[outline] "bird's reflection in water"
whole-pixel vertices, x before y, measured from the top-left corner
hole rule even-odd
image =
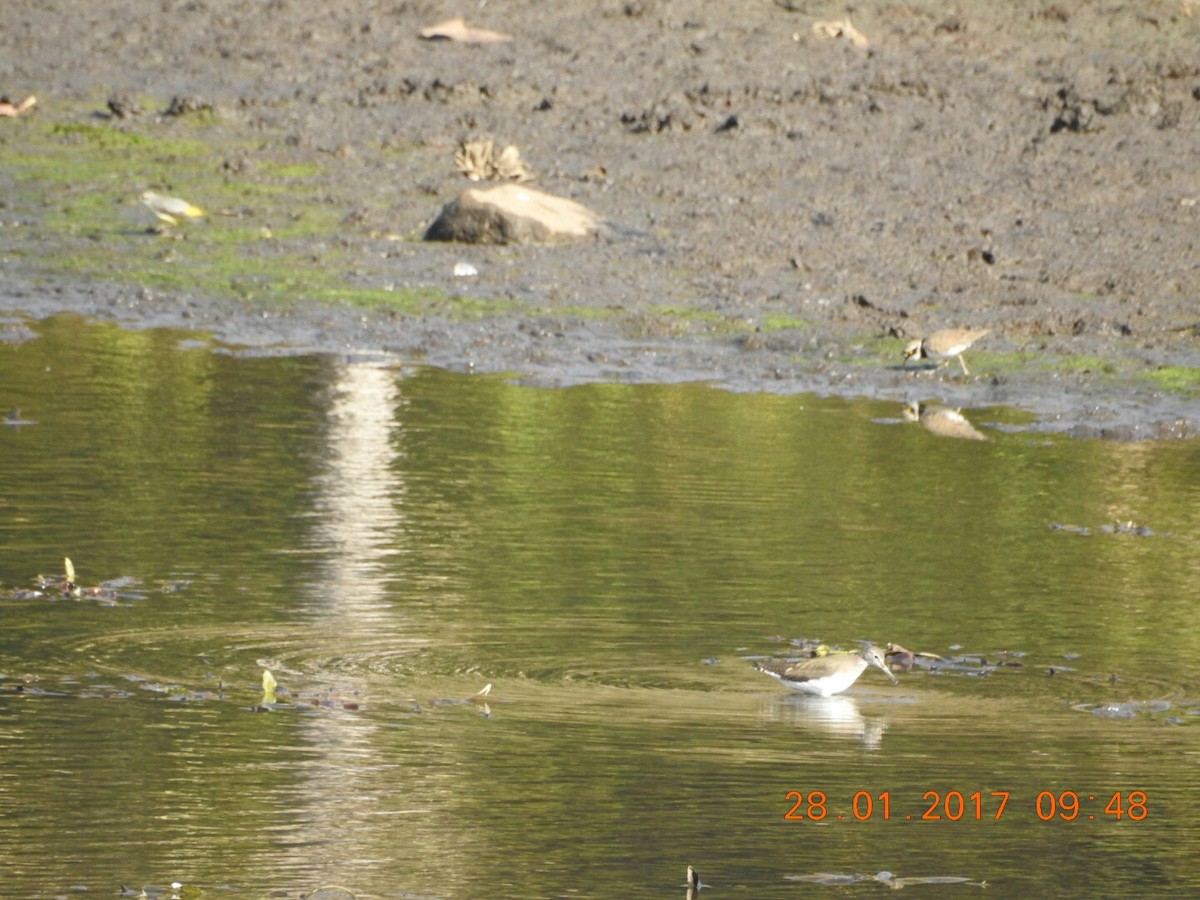
[[[844,886],[867,881],[875,881],[897,890],[908,886],[924,884],[961,884],[979,887],[987,887],[986,881],[973,882],[963,876],[930,876],[898,877],[888,871],[882,871],[873,875],[865,874],[817,873],[806,875],[787,875],[784,880],[830,886]]]
[[[765,701],[760,709],[760,717],[765,720],[782,722],[843,739],[857,741],[866,749],[877,750],[887,729],[886,721],[878,717],[867,718],[860,713],[856,699],[848,696],[819,697],[794,694],[773,697]]]
[[[938,405],[928,405],[916,402],[909,402],[904,405],[903,414],[906,421],[917,422],[925,429],[938,436],[972,440],[987,440],[987,436],[975,428],[967,419],[960,410]]]

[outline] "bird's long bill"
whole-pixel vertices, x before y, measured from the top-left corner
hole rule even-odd
[[[878,659],[873,660],[874,664],[886,674],[894,685],[898,685],[900,680],[893,674],[884,661]]]

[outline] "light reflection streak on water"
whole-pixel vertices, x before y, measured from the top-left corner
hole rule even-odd
[[[279,846],[270,865],[312,874],[313,882],[357,883],[371,866],[392,864],[400,846],[425,858],[445,859],[454,839],[433,823],[432,811],[453,788],[453,766],[403,764],[430,739],[420,715],[394,705],[396,692],[408,690],[395,657],[415,652],[428,641],[420,626],[388,592],[402,572],[406,492],[402,448],[403,377],[394,369],[367,363],[348,363],[338,372],[329,409],[325,469],[315,480],[316,525],[311,538],[321,562],[302,602],[310,622],[311,646],[284,664],[301,666],[295,677],[311,688],[314,679],[333,691],[330,705],[298,721],[297,743],[305,748],[300,758],[280,763],[293,769],[294,778],[283,790],[277,808],[287,812],[273,836]],[[360,708],[342,709],[342,701],[351,698]],[[440,748],[451,756],[442,762],[453,763],[453,748]]]
[[[328,416],[326,469],[315,479],[317,522],[312,538],[322,561],[304,599],[315,643],[327,644],[331,635],[341,637],[347,645],[373,647],[383,633],[405,634],[386,598],[386,587],[399,533],[403,530],[404,473],[398,462],[400,379],[396,371],[373,363],[344,363],[334,383]],[[377,720],[340,707],[335,695],[331,708],[302,720],[297,739],[311,750],[308,760],[295,766],[296,778],[280,805],[293,821],[292,827],[281,827],[275,836],[285,857],[287,867],[327,874],[349,861],[364,862],[373,859],[370,828],[363,827],[379,806],[382,789],[376,774],[389,765],[381,756]],[[340,667],[335,688],[337,696],[369,699],[370,665]]]
[[[359,620],[364,609],[383,607],[382,585],[389,574],[388,566],[403,523],[404,472],[398,463],[401,399],[399,374],[394,369],[367,363],[344,364],[333,387],[334,394],[328,413],[326,471],[315,480],[320,493],[315,504],[322,514],[314,539],[327,553],[325,583],[314,586],[313,604],[318,608],[327,602],[335,615],[347,614],[352,621]]]

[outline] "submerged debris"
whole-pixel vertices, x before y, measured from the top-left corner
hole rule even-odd
[[[137,579],[126,576],[104,582],[96,586],[82,587],[77,584],[74,566],[69,557],[64,557],[64,571],[61,577],[39,575],[34,577],[34,589],[12,588],[7,595],[16,600],[57,599],[93,600],[103,605],[115,605],[119,599],[141,599],[145,595],[127,589],[140,583]]]
[[[1146,701],[1130,700],[1121,702],[1110,702],[1101,704],[1081,703],[1072,704],[1070,708],[1076,711],[1089,712],[1097,717],[1106,718],[1131,719],[1141,714],[1153,714],[1165,712],[1172,708],[1172,702],[1165,700],[1152,700]]]
[[[882,871],[872,875],[864,874],[818,873],[807,875],[789,875],[784,878],[789,881],[818,884],[829,886],[842,886],[867,881],[875,881],[894,889],[900,889],[911,885],[928,884],[960,884],[983,888],[987,887],[987,881],[972,882],[969,878],[960,876],[929,876],[899,877],[888,871]]]
[[[309,894],[302,895],[302,900],[357,900],[357,895],[345,888],[338,886],[324,886]]]
[[[1133,520],[1123,522],[1115,522],[1094,527],[1075,525],[1053,522],[1048,525],[1049,530],[1062,532],[1084,536],[1089,536],[1094,532],[1108,534],[1125,534],[1137,537],[1151,537],[1156,535],[1149,526],[1136,524]]]

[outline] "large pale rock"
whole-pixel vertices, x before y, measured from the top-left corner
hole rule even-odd
[[[425,234],[425,240],[450,241],[463,243],[490,244],[545,242],[557,239],[582,237],[594,232],[600,227],[600,220],[595,213],[578,203],[520,185],[505,184],[492,187],[468,188],[444,208]]]

